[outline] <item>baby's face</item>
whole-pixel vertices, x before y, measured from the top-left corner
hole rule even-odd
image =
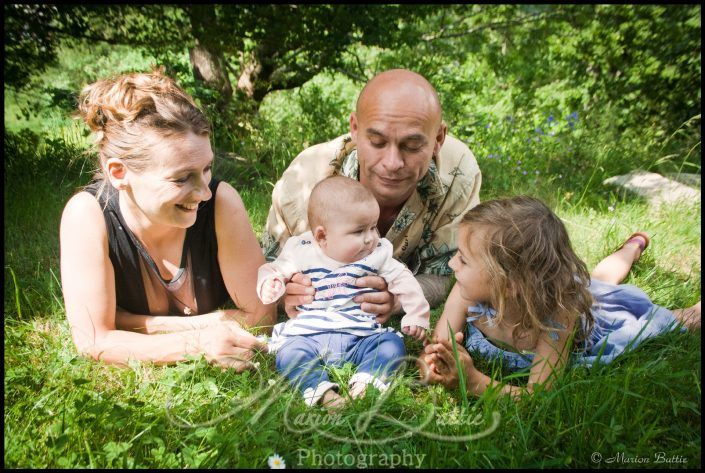
[[[324,253],[329,257],[343,263],[350,263],[362,259],[373,252],[379,242],[379,233],[377,229],[377,224],[379,216],[379,207],[374,203],[358,203],[352,204],[345,209],[345,213],[333,218],[326,226],[326,235],[325,242],[319,242]]]

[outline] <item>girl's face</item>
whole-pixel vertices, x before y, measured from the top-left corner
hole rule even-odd
[[[475,230],[468,241],[468,231],[461,226],[459,230],[458,239],[458,250],[449,263],[450,268],[454,271],[457,283],[460,289],[461,296],[466,300],[472,302],[481,302],[491,304],[491,288],[489,274],[486,265],[480,257],[480,252],[483,251],[482,239],[485,234],[484,230]]]
[[[208,186],[211,179],[211,171],[213,156],[208,136],[200,136],[190,132],[184,135],[176,136],[170,139],[162,139],[161,145],[154,147],[151,163],[142,172],[127,170],[127,208],[142,225],[155,224],[183,228],[188,228],[195,223],[199,204],[211,198],[212,194]]]

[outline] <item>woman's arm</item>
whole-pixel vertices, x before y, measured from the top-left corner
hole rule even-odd
[[[215,222],[218,247],[218,258],[224,282],[229,293],[238,308],[237,316],[246,327],[261,326],[272,326],[276,319],[276,304],[264,305],[258,298],[256,289],[258,268],[265,263],[263,254],[248,218],[247,212],[237,191],[227,183],[221,182],[217,189],[215,197]]]
[[[241,329],[224,330],[221,326],[200,330],[186,330],[182,332],[158,335],[150,335],[129,331],[117,327],[114,270],[109,257],[107,234],[102,212],[98,203],[92,195],[82,192],[71,198],[64,209],[60,226],[61,273],[66,312],[75,345],[80,353],[109,363],[126,364],[130,359],[166,363],[183,360],[186,355],[204,353],[208,358],[226,366],[234,366],[233,357],[247,358],[250,354],[247,349],[257,345],[256,339]],[[132,319],[137,325],[148,326],[148,316],[133,315],[143,322]]]
[[[135,314],[117,308],[116,315],[116,326],[118,330],[125,330],[149,335],[163,333],[168,333],[204,329],[213,326],[224,324],[230,324],[234,327],[239,327],[244,323],[241,311],[231,309],[221,310],[205,314],[186,316],[158,316]]]

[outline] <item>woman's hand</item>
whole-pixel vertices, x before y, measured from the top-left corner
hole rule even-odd
[[[251,334],[240,327],[234,322],[225,322],[221,324],[209,327],[198,332],[198,350],[203,353],[208,361],[223,367],[232,368],[239,372],[254,366],[250,361],[255,351],[265,349],[266,345],[258,340]]]

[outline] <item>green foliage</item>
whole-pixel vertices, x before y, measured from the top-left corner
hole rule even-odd
[[[258,104],[272,90],[289,89],[303,84],[321,71],[334,69],[343,65],[342,54],[349,46],[356,43],[393,47],[416,39],[404,28],[405,22],[426,14],[430,8],[399,5],[227,5],[100,5],[12,6],[6,7],[6,44],[15,44],[8,51],[9,85],[22,88],[24,80],[55,60],[60,42],[71,39],[91,44],[98,42],[144,47],[158,58],[198,48],[208,56],[205,64],[195,56],[191,56],[194,77],[216,93],[214,99],[222,111],[229,104],[232,91],[230,73],[234,74],[237,87]],[[24,56],[31,60],[24,62]]]
[[[613,125],[619,129],[656,122],[659,127],[685,121],[698,113],[700,101],[700,5],[663,6],[645,5],[588,5],[554,6],[544,5],[489,8],[475,17],[466,17],[462,20],[478,30],[482,24],[491,25],[478,32],[484,45],[480,50],[488,59],[497,73],[513,84],[514,99],[518,107],[535,109],[544,113],[550,112],[547,107],[566,107],[585,112],[608,104],[620,111]],[[475,46],[479,38],[468,38]]]
[[[291,432],[282,420],[321,410],[306,408],[292,389],[247,403],[262,387],[285,386],[269,357],[259,355],[260,371],[238,374],[213,367],[200,358],[169,367],[133,363],[125,370],[77,357],[64,311],[59,269],[58,227],[64,203],[90,176],[95,163],[85,152],[90,144],[85,127],[70,118],[79,89],[99,77],[161,65],[204,106],[214,125],[215,175],[237,186],[257,235],[262,235],[273,184],[294,157],[306,147],[343,134],[363,81],[384,69],[403,66],[423,73],[437,87],[450,133],[469,144],[483,172],[482,199],[526,193],[546,200],[566,223],[574,248],[591,268],[637,228],[652,235],[652,243],[625,282],[642,287],[657,304],[673,308],[693,305],[700,294],[700,205],[665,206],[655,212],[639,200],[603,187],[602,179],[637,168],[666,172],[700,172],[700,7],[692,5],[479,5],[426,6],[417,14],[405,16],[405,7],[218,5],[213,30],[236,77],[240,51],[253,53],[267,43],[276,64],[285,65],[286,90],[271,88],[258,106],[239,91],[226,109],[217,107],[222,94],[194,76],[187,49],[193,42],[189,9],[175,5],[107,6],[5,6],[6,60],[4,216],[5,236],[5,463],[7,467],[58,468],[189,468],[266,467],[269,455],[282,454],[288,467],[325,466],[300,457],[302,450],[334,455],[425,454],[422,468],[599,467],[591,455],[645,457],[655,466],[654,451],[685,457],[688,462],[673,466],[698,467],[701,462],[701,333],[671,334],[650,340],[609,366],[569,370],[550,390],[513,402],[491,390],[460,409],[462,393],[415,385],[416,369],[411,365],[363,434],[355,429],[381,398],[377,391],[343,411],[341,424],[324,428],[324,433],[388,439],[401,431],[389,418],[418,426],[435,407],[431,433],[458,436],[481,430],[468,420],[500,413],[500,427],[488,437],[466,442],[445,442],[419,435],[371,445],[337,442],[316,431]],[[497,379],[521,386],[527,377],[508,373],[498,364],[476,359],[476,365]],[[352,373],[348,365],[332,374],[345,383]],[[296,85],[292,77],[298,73],[311,77]],[[421,346],[408,342],[407,351],[416,355]],[[84,28],[74,36],[65,30],[78,25]],[[38,12],[49,12],[51,29]],[[432,323],[440,318],[441,308],[432,312]]]
[[[5,4],[4,9],[5,51],[5,66],[4,73],[5,85],[16,89],[24,86],[32,75],[43,72],[56,58],[56,49],[58,45],[58,36],[54,27],[59,21],[70,20],[61,14],[55,5],[33,5]]]
[[[86,158],[85,149],[79,145],[68,143],[63,138],[56,138],[44,137],[35,133],[28,129],[23,129],[16,133],[6,131],[4,138],[5,164],[5,174],[4,181],[6,186],[13,181],[39,179],[49,180],[56,179],[60,181],[66,179],[72,183],[79,174],[90,172],[90,164]]]

